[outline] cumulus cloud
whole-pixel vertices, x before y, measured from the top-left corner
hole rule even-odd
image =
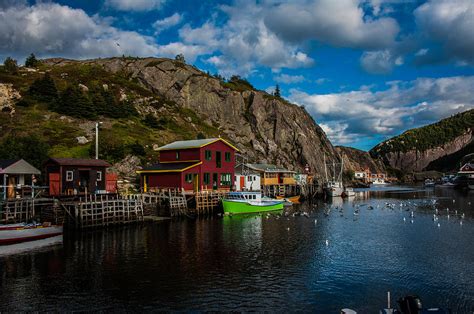
[[[430,0],[417,8],[414,12],[417,25],[423,33],[428,39],[441,45],[441,50],[433,49],[422,55],[418,56],[418,63],[428,63],[458,60],[470,64],[474,64],[474,1],[470,0]]]
[[[161,8],[166,1],[167,0],[106,0],[106,6],[111,7],[117,10],[124,11],[146,11],[157,10]]]
[[[367,139],[377,135],[388,137],[393,136],[408,128],[416,127],[424,124],[431,123],[440,119],[459,112],[474,108],[474,100],[471,93],[474,86],[474,76],[461,77],[431,78],[421,78],[411,81],[402,81],[388,82],[386,90],[376,91],[365,89],[346,92],[329,94],[311,94],[295,89],[290,90],[290,100],[304,106],[314,118],[331,128],[330,137],[337,144],[348,144],[346,140],[352,138]],[[342,132],[338,138],[337,132]]]
[[[380,49],[389,47],[393,45],[399,32],[399,26],[396,20],[390,17],[366,18],[364,11],[359,1],[351,0],[306,0],[279,4],[268,10],[265,17],[265,23],[267,27],[287,42],[299,42],[307,40],[317,40],[329,44],[344,47],[367,49]]]
[[[102,57],[118,55],[148,56],[158,54],[158,49],[152,39],[132,31],[123,31],[109,25],[106,19],[88,16],[83,10],[52,3],[40,3],[33,6],[14,6],[0,11],[0,55],[12,55],[20,59],[32,52],[42,57],[58,56],[74,58],[81,58]]]
[[[391,73],[394,66],[398,66],[403,64],[403,60],[401,56],[394,56],[393,52],[387,49],[386,50],[372,51],[364,52],[361,57],[361,65],[366,72],[374,74],[386,74]]]
[[[160,20],[155,21],[152,25],[155,30],[155,34],[158,34],[163,31],[177,25],[181,23],[183,19],[182,15],[178,13],[174,13],[174,14],[170,16]]]
[[[275,81],[279,83],[288,84],[293,84],[302,82],[305,80],[304,76],[300,75],[294,75],[282,74],[275,77],[274,78]]]

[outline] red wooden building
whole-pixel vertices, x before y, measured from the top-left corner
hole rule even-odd
[[[234,181],[235,153],[238,149],[222,138],[213,138],[209,139],[184,141],[177,141],[166,145],[159,148],[160,155],[160,159],[159,163],[136,172],[140,174],[142,190],[146,192],[151,188],[182,188],[187,191],[196,191],[206,189],[230,189]]]
[[[46,174],[46,178],[49,188],[49,196],[76,195],[94,194],[117,193],[117,174],[105,173],[110,164],[103,160],[89,159],[63,158],[50,158],[44,165]]]

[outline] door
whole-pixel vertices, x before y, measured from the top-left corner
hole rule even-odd
[[[245,176],[241,176],[240,179],[240,190],[242,191],[246,188],[245,183]]]
[[[218,175],[217,173],[213,173],[213,189],[216,190],[218,189]]]
[[[82,193],[91,193],[91,190],[89,186],[90,184],[90,171],[88,170],[79,170],[79,192]]]
[[[59,196],[61,191],[60,190],[60,174],[58,173],[50,173],[49,176],[49,195],[52,196]]]

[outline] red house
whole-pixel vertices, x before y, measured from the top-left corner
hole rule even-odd
[[[230,189],[234,181],[235,153],[238,149],[222,138],[212,138],[210,139],[184,141],[177,141],[166,145],[159,148],[160,156],[160,160],[158,164],[137,171],[140,175],[141,187],[145,193],[151,188],[182,188],[187,191],[196,191],[206,189]]]

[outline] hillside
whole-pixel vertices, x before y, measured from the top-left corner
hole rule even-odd
[[[415,129],[409,130],[398,136],[383,142],[373,148],[369,153],[375,158],[381,158],[385,164],[397,169],[407,172],[429,170],[438,170],[443,171],[454,170],[458,165],[459,160],[465,155],[473,152],[474,109],[473,109],[442,120],[436,123]]]
[[[93,156],[93,146],[95,121],[103,121],[100,133],[100,157],[108,160],[130,175],[136,166],[151,163],[157,159],[156,147],[175,140],[222,136],[234,143],[250,161],[263,161],[278,164],[299,171],[308,163],[319,174],[323,173],[323,155],[329,160],[337,158],[333,147],[322,130],[304,109],[285,100],[254,89],[248,82],[237,77],[227,81],[209,75],[189,65],[175,60],[152,58],[114,58],[79,61],[56,58],[45,60],[35,69],[20,68],[19,73],[13,74],[0,69],[0,97],[2,110],[0,122],[0,140],[10,145],[19,139],[33,139],[45,148],[48,156],[77,157]],[[3,155],[11,156],[12,152],[5,152],[6,146],[2,144],[4,148]]]
[[[360,171],[368,168],[372,173],[385,173],[386,171],[384,164],[381,160],[377,160],[372,158],[369,153],[361,150],[349,147],[340,146],[336,146],[335,149],[340,155],[343,159],[344,163],[344,169],[355,172],[356,171]]]

